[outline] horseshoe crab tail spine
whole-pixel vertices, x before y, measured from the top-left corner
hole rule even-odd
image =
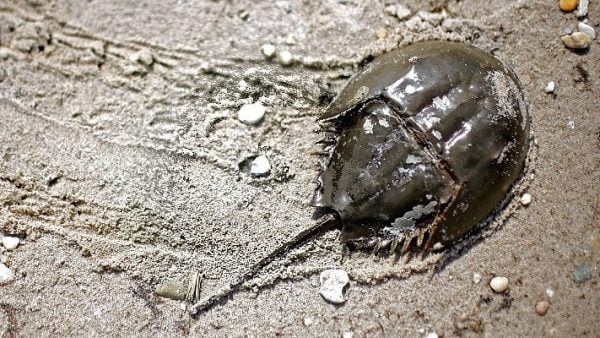
[[[250,267],[250,269],[239,277],[229,285],[221,289],[216,293],[209,297],[196,303],[191,309],[191,313],[195,315],[208,310],[214,306],[224,302],[228,297],[242,289],[244,283],[257,275],[260,270],[269,264],[275,259],[281,255],[301,245],[313,237],[337,228],[340,224],[339,219],[333,214],[326,214],[319,219],[318,222],[304,230],[272,251],[266,256]]]

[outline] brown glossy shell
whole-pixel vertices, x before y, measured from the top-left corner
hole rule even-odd
[[[386,239],[403,242],[405,247],[438,244],[447,245],[461,238],[473,229],[501,204],[510,188],[522,172],[529,144],[529,116],[519,82],[513,71],[496,58],[474,47],[459,43],[434,41],[418,43],[381,55],[349,81],[324,114],[322,120],[334,126],[331,143],[324,145],[329,154],[322,161],[323,169],[318,178],[312,205],[339,215],[346,240]]]

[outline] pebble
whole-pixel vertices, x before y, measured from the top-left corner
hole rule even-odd
[[[406,6],[400,5],[390,5],[385,8],[385,10],[386,14],[397,17],[399,20],[403,20],[409,17],[411,14],[410,10]]]
[[[354,336],[354,332],[348,331],[347,332],[343,332],[342,334],[342,338],[353,338]]]
[[[396,8],[396,12],[395,15],[399,20],[403,20],[408,19],[411,15],[412,14],[410,10],[407,6],[402,5],[398,5]]]
[[[439,337],[437,333],[433,332],[428,334],[426,334],[428,335],[424,337],[426,338],[437,338]]]
[[[139,63],[146,66],[150,66],[153,63],[154,59],[153,55],[147,50],[140,50],[130,56],[130,61],[134,62],[135,63]]]
[[[6,285],[13,281],[15,277],[14,273],[5,265],[2,263],[0,263],[0,286],[2,285]]]
[[[292,54],[288,51],[282,51],[278,53],[277,54],[277,61],[281,64],[285,66],[292,64],[293,58]]]
[[[473,275],[473,279],[472,279],[474,284],[478,284],[480,282],[482,278],[480,274],[478,273],[474,273]]]
[[[286,44],[289,45],[295,45],[296,43],[296,42],[295,38],[291,35],[289,35],[286,39]]]
[[[520,203],[524,206],[528,206],[532,201],[532,196],[530,194],[526,193],[522,195],[520,199]]]
[[[388,36],[388,32],[387,29],[386,29],[382,27],[382,28],[377,29],[376,32],[375,32],[378,39],[384,39]]]
[[[238,119],[243,123],[249,125],[255,125],[262,121],[266,112],[266,108],[262,104],[257,102],[257,103],[246,104],[241,107],[238,112]]]
[[[578,0],[560,0],[559,3],[559,9],[565,12],[570,12],[574,11],[577,7],[578,3]]]
[[[508,278],[504,277],[494,277],[490,282],[490,286],[494,291],[498,293],[502,293],[508,289],[508,285],[509,283]]]
[[[552,298],[554,295],[554,291],[552,289],[548,288],[546,290],[546,295],[550,298]]]
[[[5,236],[3,237],[2,238],[2,243],[6,250],[12,250],[16,249],[20,242],[20,239],[17,237]]]
[[[305,326],[309,326],[313,323],[313,319],[310,317],[305,317],[303,321],[303,322]]]
[[[582,18],[588,15],[588,8],[589,0],[580,0],[579,2],[577,14],[576,13],[577,17]]]
[[[344,289],[349,282],[349,277],[346,271],[339,269],[332,269],[323,271],[320,275],[320,280],[321,286],[319,291],[322,297],[327,301],[334,304],[343,304],[346,300],[343,294]]]
[[[255,158],[252,162],[250,170],[251,175],[258,177],[267,175],[270,173],[271,167],[270,163],[267,157],[263,155],[260,155]]]
[[[589,47],[591,42],[590,37],[586,34],[582,32],[575,32],[569,35],[562,36],[561,39],[565,46],[572,49],[585,49]]]
[[[595,29],[591,26],[583,22],[578,22],[578,30],[583,33],[587,35],[591,40],[595,40],[596,38],[596,33]]]
[[[581,284],[585,282],[591,278],[592,276],[591,270],[588,264],[584,263],[581,263],[573,272],[572,277],[575,282],[579,284]]]
[[[158,296],[176,300],[186,300],[187,288],[188,290],[187,284],[183,281],[173,280],[175,281],[170,281],[157,285],[155,292]]]
[[[555,91],[556,85],[554,81],[550,81],[546,86],[544,89],[544,92],[547,93],[553,93]]]
[[[263,46],[262,44],[261,50],[263,54],[264,55],[268,58],[270,58],[274,56],[276,51],[276,47],[271,44],[264,44]]]
[[[543,316],[546,314],[549,308],[550,304],[546,301],[539,301],[535,306],[535,310],[538,315]]]

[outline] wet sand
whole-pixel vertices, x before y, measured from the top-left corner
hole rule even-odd
[[[322,2],[164,1],[47,1],[0,1],[0,231],[22,239],[17,249],[2,252],[2,262],[15,273],[15,281],[0,287],[0,332],[7,336],[278,336],[340,336],[351,331],[355,336],[424,336],[434,332],[441,336],[594,336],[600,328],[599,270],[600,262],[600,104],[600,44],[595,40],[588,52],[575,53],[565,48],[559,37],[564,26],[578,24],[574,13],[561,13],[554,2],[532,1],[497,2],[484,0],[407,2],[413,15],[401,20],[390,14],[389,2],[329,1]],[[183,280],[198,270],[202,275],[202,298],[214,294],[283,242],[313,223],[311,201],[316,160],[308,154],[318,138],[316,120],[331,96],[371,57],[413,42],[431,39],[462,41],[492,52],[516,71],[529,102],[533,130],[538,146],[534,175],[526,191],[534,198],[527,208],[512,204],[515,209],[505,220],[447,260],[441,254],[396,262],[356,252],[340,264],[341,247],[336,232],[328,232],[277,260],[224,303],[191,317],[191,304],[156,296],[154,287],[169,280]],[[345,305],[333,306],[319,296],[319,271],[341,266],[351,275]],[[241,105],[258,101],[268,108],[264,119],[257,127],[239,123],[236,115]],[[255,155],[267,155],[272,168],[268,177],[253,178],[241,162]],[[264,56],[260,47],[267,43],[292,54],[293,64],[286,66]],[[509,278],[509,291],[495,294],[488,284],[495,275]],[[576,284],[571,274],[583,262],[591,268],[592,278]],[[588,22],[598,30],[600,11],[592,1]],[[535,304],[545,299],[551,304],[545,316],[536,315]],[[542,90],[550,80],[558,85],[553,95]]]

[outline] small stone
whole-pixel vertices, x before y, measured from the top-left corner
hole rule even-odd
[[[349,277],[345,270],[338,269],[331,269],[323,271],[320,275],[320,281],[321,285],[320,289],[320,293],[325,300],[331,303],[336,304],[341,304],[346,301],[343,294],[344,289],[349,282]]]
[[[140,50],[130,56],[130,61],[134,62],[135,63],[139,63],[145,66],[149,66],[153,63],[154,59],[152,54],[147,50]]]
[[[508,285],[509,283],[508,278],[504,277],[494,277],[490,282],[490,286],[493,290],[494,291],[498,293],[502,293],[508,289]]]
[[[313,323],[313,319],[310,317],[305,317],[303,321],[303,322],[305,326],[309,326]]]
[[[263,155],[260,155],[255,158],[252,162],[250,170],[251,175],[258,177],[265,176],[269,174],[271,169],[271,166],[269,161],[267,157]]]
[[[8,59],[9,55],[10,57],[9,49],[7,48],[0,48],[0,60],[3,60]]]
[[[400,20],[404,20],[410,17],[412,13],[408,7],[403,5],[399,5],[396,7],[396,11],[395,16]]]
[[[281,64],[285,66],[289,65],[293,62],[293,58],[292,54],[288,51],[282,51],[278,53],[277,54],[277,61]]]
[[[9,284],[9,283],[13,281],[15,277],[14,273],[5,265],[2,263],[0,263],[0,286]]]
[[[17,237],[6,236],[2,237],[2,243],[6,250],[8,250],[8,251],[16,249],[20,242],[20,239]]]
[[[480,274],[478,273],[474,273],[472,279],[474,284],[478,284],[481,280],[482,278]]]
[[[177,300],[185,300],[187,295],[188,287],[187,283],[183,281],[168,281],[157,286],[155,291],[158,296],[172,299]]]
[[[263,54],[264,55],[268,58],[270,58],[274,56],[276,51],[276,47],[271,44],[264,44],[263,46],[262,44],[261,50]]]
[[[584,263],[581,263],[573,272],[572,277],[573,279],[576,283],[580,284],[584,283],[592,277],[592,273],[590,268],[588,264]]]
[[[530,194],[526,193],[522,195],[520,199],[520,203],[524,206],[528,206],[532,201],[532,196]]]
[[[595,40],[597,36],[596,37],[596,32],[594,28],[591,26],[583,22],[578,22],[578,30],[583,33],[587,35],[591,40]]]
[[[382,28],[377,29],[376,32],[375,32],[378,39],[384,39],[388,36],[388,32],[387,29],[386,29],[382,27]]]
[[[555,91],[556,85],[554,81],[550,81],[546,86],[544,89],[544,92],[547,93],[553,93]]]
[[[560,0],[559,3],[559,8],[564,12],[570,12],[574,11],[577,7],[578,3],[578,0]]]
[[[589,0],[580,0],[579,2],[577,14],[576,13],[577,17],[582,18],[588,15],[588,8]]]
[[[545,292],[546,292],[546,295],[550,298],[552,298],[553,297],[555,292],[552,289],[548,288],[547,288]]]
[[[342,334],[342,338],[353,338],[354,336],[354,332],[348,331],[347,332],[343,332]]]
[[[584,49],[589,48],[591,41],[590,37],[586,34],[582,32],[575,32],[569,35],[563,36],[562,35],[561,39],[565,46],[572,49]]]
[[[535,306],[535,310],[538,315],[543,316],[546,314],[549,308],[550,304],[546,301],[539,301]]]
[[[437,333],[433,332],[428,334],[426,334],[428,335],[424,337],[426,338],[437,338],[439,337]]]
[[[246,104],[241,107],[238,112],[238,119],[243,123],[249,125],[255,125],[262,121],[266,111],[266,108],[262,104],[257,102],[257,103]]]

